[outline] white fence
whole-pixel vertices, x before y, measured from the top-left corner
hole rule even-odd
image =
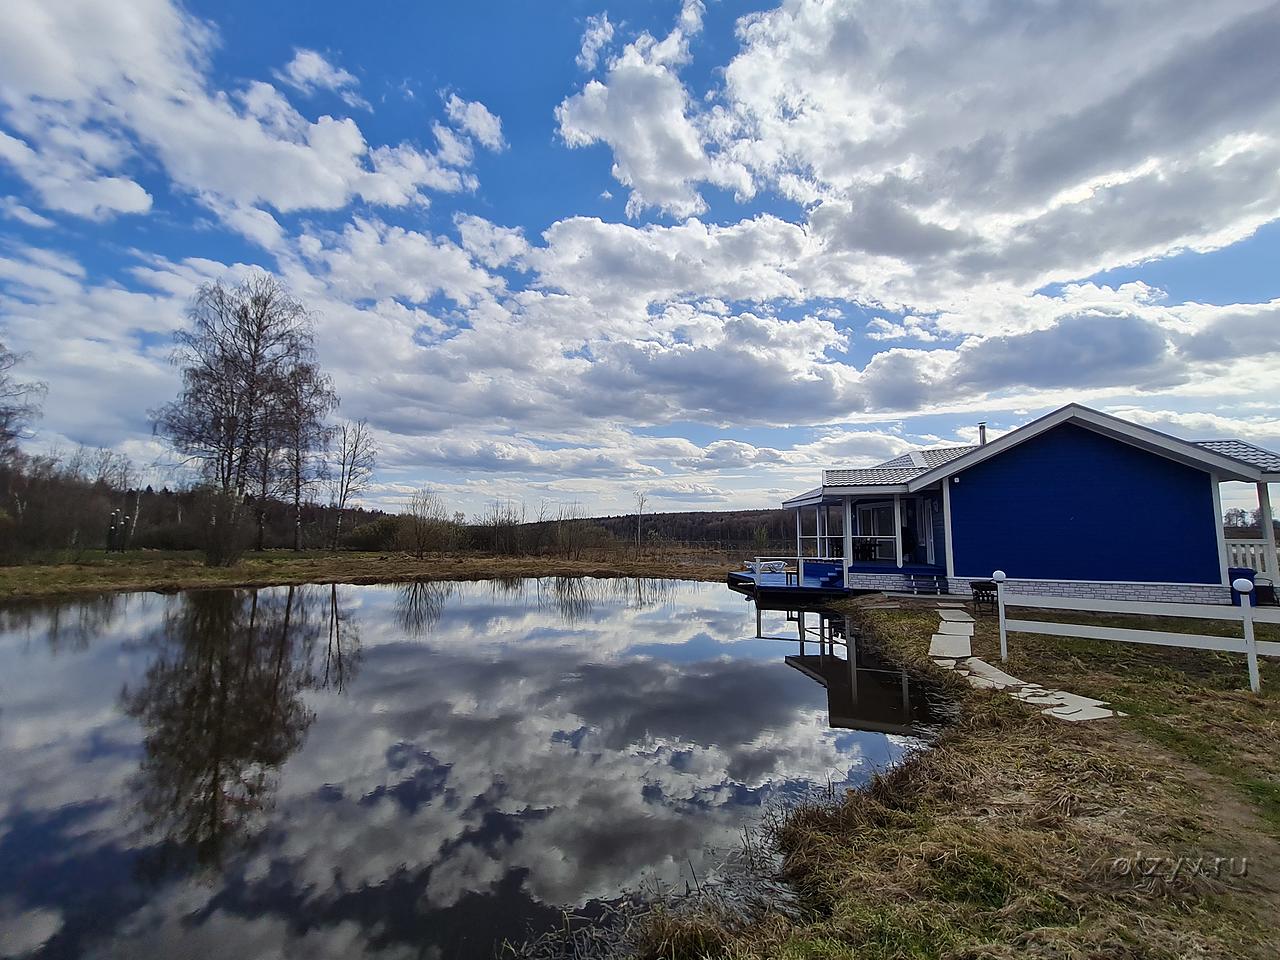
[[[1266,540],[1226,540],[1229,566],[1252,568],[1260,574],[1265,574],[1271,577],[1275,576]]]
[[[1254,622],[1280,623],[1280,607],[1259,608],[1251,606],[1247,594],[1240,606],[1159,602],[1106,600],[1014,594],[1006,601],[1003,585],[1005,576],[1001,570],[992,575],[997,584],[1000,648],[1002,660],[1008,660],[1008,633],[1013,632],[1148,644],[1246,654],[1251,689],[1256,693],[1260,690],[1258,655],[1280,657],[1280,642],[1255,641]],[[1240,624],[1241,637],[1218,636],[1083,624],[1007,618],[1006,604],[1021,608],[1074,611],[1228,621]],[[1253,587],[1247,580],[1237,580],[1234,586],[1246,595]]]

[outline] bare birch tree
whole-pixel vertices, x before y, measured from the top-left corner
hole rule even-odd
[[[342,515],[353,500],[366,490],[371,480],[376,460],[376,449],[366,421],[360,420],[342,422],[334,432],[336,462],[330,467],[330,502],[336,513],[332,543],[334,550],[338,547],[341,535]]]
[[[637,489],[634,493],[637,517],[636,538],[637,558],[640,557],[642,546],[642,522],[644,510],[647,504],[648,496],[647,492],[641,489]]]
[[[293,512],[293,551],[301,550],[302,506],[306,490],[323,476],[325,465],[323,456],[333,431],[325,424],[325,418],[339,403],[329,379],[321,373],[315,363],[305,362],[294,366],[286,375],[281,395],[281,419],[283,450],[283,473]]]
[[[22,439],[32,421],[39,416],[41,403],[45,392],[44,384],[33,381],[23,381],[14,376],[14,370],[24,358],[0,343],[0,462],[11,460],[18,452],[18,441]]]
[[[255,274],[234,288],[217,282],[200,287],[190,308],[191,329],[177,332],[174,362],[182,367],[183,389],[180,397],[152,413],[156,431],[167,438],[181,455],[199,463],[215,491],[207,559],[212,564],[233,563],[237,555],[243,498],[256,474],[260,491],[269,469],[281,385],[288,371],[312,357],[312,332],[308,311],[270,274]]]

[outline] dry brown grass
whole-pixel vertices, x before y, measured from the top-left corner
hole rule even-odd
[[[546,557],[501,557],[467,554],[418,560],[402,553],[341,553],[273,551],[249,555],[231,568],[204,567],[200,554],[193,552],[136,551],[124,554],[93,553],[78,563],[0,567],[0,599],[32,598],[111,591],[172,590],[200,587],[241,587],[320,583],[371,583],[445,579],[456,580],[555,576],[652,577],[719,581],[737,563],[724,555],[675,552],[654,556],[603,555],[575,560]]]

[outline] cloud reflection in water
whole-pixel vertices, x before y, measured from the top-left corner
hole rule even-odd
[[[900,740],[829,730],[824,690],[782,662],[785,644],[741,638],[755,631],[746,604],[719,585],[661,581],[548,579],[358,587],[306,587],[128,596],[111,603],[29,605],[2,611],[0,753],[7,774],[0,789],[0,916],[16,944],[52,955],[333,955],[490,956],[493,943],[556,922],[561,907],[582,907],[651,881],[710,874],[763,804],[865,776],[864,754],[880,762],[904,748]]]

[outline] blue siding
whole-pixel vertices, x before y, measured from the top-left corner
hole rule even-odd
[[[950,480],[955,569],[959,577],[985,576],[1001,568],[1012,578],[1199,583],[1221,583],[1217,542],[1218,519],[1215,515],[1210,475],[1071,424],[1061,425],[959,474],[959,483]]]

